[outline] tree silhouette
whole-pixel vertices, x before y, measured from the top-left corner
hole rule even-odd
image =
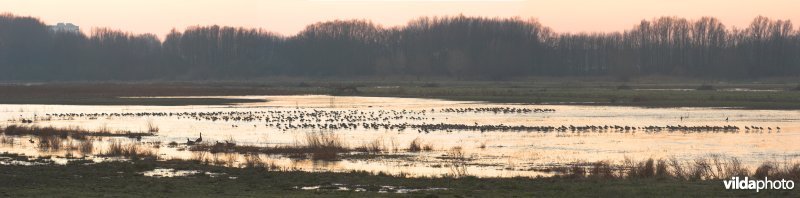
[[[401,27],[385,28],[365,20],[338,20],[311,24],[298,34],[286,37],[265,30],[219,26],[194,26],[183,31],[171,30],[161,42],[154,34],[134,34],[103,28],[94,29],[88,36],[83,33],[54,32],[36,18],[2,14],[0,18],[0,81],[119,80],[203,80],[257,78],[273,76],[338,77],[398,77],[500,80],[531,76],[614,76],[624,80],[636,76],[657,75],[703,78],[749,78],[795,76],[800,75],[800,34],[789,20],[773,20],[760,15],[744,28],[729,28],[713,17],[704,17],[694,20],[675,17],[663,17],[642,21],[626,31],[609,33],[556,33],[533,19],[469,17],[463,15],[448,17],[424,17],[413,20]]]

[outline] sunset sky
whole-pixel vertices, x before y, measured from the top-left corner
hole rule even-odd
[[[182,29],[188,26],[218,24],[222,25],[261,28],[285,35],[292,35],[303,29],[306,25],[315,22],[339,19],[367,19],[385,26],[404,25],[408,20],[421,16],[438,16],[464,14],[470,16],[505,17],[537,18],[545,25],[558,32],[568,32],[617,31],[629,28],[640,20],[663,16],[676,16],[690,18],[698,18],[702,16],[716,16],[728,26],[745,27],[755,16],[762,15],[777,19],[790,19],[795,22],[800,21],[800,1],[792,0],[610,0],[606,1],[590,0],[261,0],[68,0],[0,0],[0,13],[10,13],[38,17],[47,23],[70,22],[80,26],[84,32],[89,32],[92,27],[105,27],[138,33],[154,33],[161,36],[173,28]]]

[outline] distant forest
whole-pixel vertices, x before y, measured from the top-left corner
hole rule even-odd
[[[503,80],[534,76],[610,76],[622,79],[652,75],[732,79],[736,78],[795,77],[800,75],[800,30],[794,30],[791,21],[756,17],[749,26],[740,29],[728,27],[712,16],[694,20],[672,17],[664,17],[643,21],[622,32],[608,33],[557,33],[536,21],[513,18],[489,18],[458,16],[414,19],[401,27],[385,28],[364,20],[340,20],[311,24],[296,35],[286,36],[259,29],[212,26],[189,27],[183,32],[173,30],[162,41],[152,33],[139,35],[108,29],[92,29],[89,36],[82,33],[53,32],[38,18],[2,14],[0,18],[0,81],[147,80],[200,80],[265,78],[273,76],[322,77],[392,77]]]

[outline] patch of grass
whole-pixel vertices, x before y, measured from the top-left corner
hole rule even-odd
[[[704,84],[700,85],[700,86],[696,88],[696,90],[701,91],[713,91],[717,89],[715,88],[711,85],[705,84]]]
[[[754,82],[744,82],[708,83],[694,79],[662,79],[650,77],[627,82],[623,85],[636,89],[625,89],[616,81],[605,79],[577,78],[556,78],[530,79],[506,82],[456,81],[436,81],[436,86],[424,86],[427,82],[381,80],[377,81],[356,81],[334,80],[330,82],[308,82],[316,86],[306,87],[296,85],[307,80],[255,83],[251,82],[213,83],[192,83],[184,84],[167,82],[148,84],[49,84],[29,86],[15,85],[0,85],[0,103],[7,104],[81,104],[104,105],[134,105],[138,104],[157,105],[226,104],[264,101],[257,100],[206,98],[125,98],[139,96],[205,96],[320,94],[330,94],[332,85],[358,88],[358,92],[342,93],[346,95],[396,97],[432,98],[453,100],[519,103],[577,104],[592,105],[612,105],[658,107],[738,107],[756,109],[800,109],[800,92],[790,91],[798,86],[786,82],[791,80],[778,80]],[[704,84],[718,91],[696,91]],[[734,88],[777,91],[729,91]],[[388,86],[395,86],[398,88],[384,88]]]
[[[305,145],[302,146],[310,151],[312,159],[319,160],[332,160],[337,159],[338,153],[343,152],[348,150],[343,144],[343,140],[335,133],[326,133],[320,132],[318,133],[310,132],[306,134],[306,139]]]
[[[457,178],[465,177],[469,175],[467,171],[467,166],[466,162],[468,160],[461,146],[457,146],[450,149],[447,153],[447,157],[450,162],[449,166],[450,172],[449,176]]]
[[[243,163],[244,168],[256,169],[277,170],[279,169],[275,164],[264,161],[259,154],[247,154],[245,155],[244,156],[244,165]]]
[[[0,137],[0,144],[6,145],[10,145],[13,146],[14,144],[14,140],[16,140],[12,137],[7,136],[3,135],[1,136]]]
[[[147,133],[124,131],[111,132],[107,127],[102,127],[95,131],[86,130],[79,127],[66,127],[58,128],[50,126],[44,127],[20,125],[10,125],[0,129],[1,132],[7,135],[15,135],[19,136],[24,135],[29,135],[43,137],[54,136],[64,138],[70,137],[74,139],[84,140],[88,136],[117,137],[125,137],[148,136],[155,135],[151,133]]]
[[[784,162],[785,163],[765,162],[753,171],[744,168],[740,161],[735,158],[726,159],[716,156],[712,156],[707,158],[699,158],[689,162],[681,162],[674,158],[668,160],[664,159],[649,159],[637,162],[627,159],[620,165],[615,165],[605,161],[601,162],[591,163],[587,165],[581,164],[573,164],[567,174],[563,174],[559,177],[574,178],[587,178],[621,180],[656,179],[666,180],[683,181],[726,180],[735,176],[757,178],[764,178],[764,177],[796,180],[800,179],[800,163]]]
[[[107,156],[121,157],[125,157],[131,159],[153,158],[153,159],[157,158],[156,153],[149,149],[145,147],[141,146],[137,143],[123,143],[120,141],[112,141],[108,148],[102,155]]]
[[[37,147],[39,150],[46,151],[57,151],[61,149],[62,147],[63,142],[66,138],[61,137],[53,135],[47,135],[43,136],[39,136],[39,140],[37,143]]]
[[[94,144],[92,140],[84,140],[79,143],[78,148],[79,151],[84,154],[89,154],[93,152],[94,150]]]
[[[409,145],[407,149],[407,151],[412,152],[428,151],[432,151],[433,150],[433,146],[429,144],[423,144],[422,140],[418,137],[417,137],[409,143]]]
[[[337,160],[340,153],[356,151],[347,147],[342,139],[336,133],[311,132],[305,133],[304,141],[297,145],[289,146],[264,147],[248,145],[238,145],[229,140],[224,143],[220,142],[214,144],[204,143],[191,146],[188,150],[195,151],[205,151],[214,153],[223,152],[232,152],[244,154],[250,153],[273,154],[288,154],[294,156],[309,156],[315,160]]]
[[[379,138],[368,143],[355,148],[354,150],[356,151],[370,153],[378,153],[382,152],[383,148],[383,140]]]
[[[632,87],[626,84],[624,84],[617,86],[616,89],[619,90],[629,90],[633,89]]]
[[[147,130],[150,133],[156,133],[160,131],[159,127],[153,123],[153,120],[148,120],[146,124]]]
[[[422,151],[422,146],[421,139],[418,137],[416,138],[410,142],[409,146],[407,150],[410,152],[417,152]]]
[[[204,164],[209,164],[209,159],[207,158],[208,152],[204,151],[199,151],[195,152],[192,152],[190,161],[191,161]]]
[[[54,195],[74,197],[120,196],[147,197],[250,197],[276,196],[287,197],[384,197],[388,196],[435,197],[741,197],[745,196],[772,197],[800,197],[800,190],[763,190],[759,192],[744,190],[725,190],[720,180],[689,181],[652,178],[610,179],[600,179],[589,177],[581,179],[563,178],[480,178],[472,177],[450,178],[402,178],[384,174],[360,172],[356,171],[335,173],[327,172],[265,171],[261,169],[246,169],[212,166],[177,160],[163,161],[143,160],[134,163],[126,162],[113,162],[93,164],[73,164],[61,166],[52,165],[36,166],[4,166],[0,174],[0,191],[3,196],[16,197],[46,197]],[[224,173],[222,177],[209,177],[202,175],[192,175],[185,177],[164,178],[144,177],[141,172],[152,170],[157,167],[179,170],[196,170],[205,172]],[[446,190],[422,191],[396,195],[376,192],[382,186],[395,186],[422,189],[433,188],[446,188]],[[324,185],[335,183],[364,188],[365,192],[329,190],[302,190],[300,187]]]

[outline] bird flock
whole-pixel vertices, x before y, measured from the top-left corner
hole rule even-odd
[[[95,119],[99,117],[170,117],[180,119],[191,119],[199,121],[224,122],[231,122],[231,127],[235,128],[250,125],[257,127],[261,126],[274,128],[281,131],[311,129],[332,130],[353,130],[357,129],[378,130],[392,130],[403,131],[410,130],[422,133],[428,133],[436,131],[454,132],[452,131],[508,132],[592,132],[602,133],[609,132],[625,133],[646,132],[650,133],[665,132],[677,132],[692,133],[711,132],[736,133],[742,131],[747,133],[772,132],[773,127],[747,126],[742,127],[731,125],[714,126],[706,125],[695,126],[681,125],[672,125],[660,126],[656,125],[640,126],[616,125],[576,125],[542,126],[492,124],[468,124],[437,122],[435,117],[430,115],[434,113],[440,113],[439,120],[447,120],[451,113],[461,114],[470,113],[515,114],[542,113],[553,113],[556,109],[537,108],[491,107],[469,108],[451,108],[412,110],[361,110],[309,109],[276,110],[258,111],[220,111],[198,112],[147,112],[125,113],[63,113],[45,114],[49,118],[53,117],[66,120],[84,117],[91,119]],[[187,144],[202,142],[202,136],[194,141],[187,139]],[[775,127],[774,131],[779,132],[781,127]]]
[[[488,107],[474,108],[468,107],[470,108],[445,108],[441,109],[441,112],[456,113],[484,113],[507,114],[517,114],[536,113],[540,113],[555,112],[555,109],[541,108],[525,108],[503,107]]]

